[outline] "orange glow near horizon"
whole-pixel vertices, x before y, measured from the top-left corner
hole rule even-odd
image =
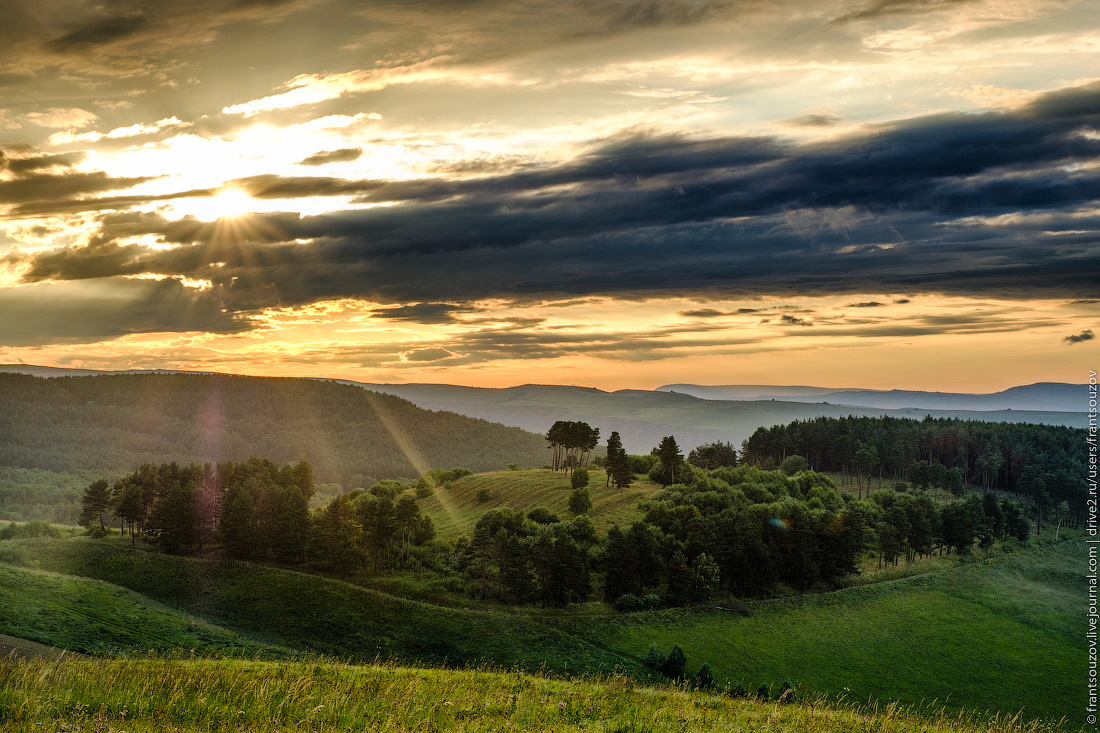
[[[438,323],[418,323],[377,316],[378,305],[348,300],[264,312],[259,330],[238,334],[132,335],[97,344],[0,348],[0,362],[100,369],[181,369],[267,376],[324,377],[383,383],[441,383],[500,388],[527,383],[566,384],[604,389],[651,389],[668,383],[808,385],[821,387],[986,392],[1042,381],[1085,382],[1098,354],[1093,342],[1070,344],[1062,337],[1082,313],[1098,306],[1057,301],[1003,301],[936,296],[904,299],[879,294],[859,298],[700,303],[675,298],[628,302],[605,298],[532,306],[485,303]],[[541,323],[527,327],[518,347],[510,341],[510,322],[537,315]],[[851,307],[859,302],[885,303],[875,307]]]

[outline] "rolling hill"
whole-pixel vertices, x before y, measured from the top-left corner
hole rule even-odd
[[[0,373],[0,466],[56,471],[132,469],[143,463],[243,461],[254,454],[280,463],[308,460],[318,480],[365,485],[384,477],[414,477],[431,468],[463,466],[476,470],[499,469],[511,463],[539,465],[546,460],[545,440],[537,434],[448,412],[432,412],[395,397],[326,381],[191,374],[127,374],[46,378],[14,373]]]
[[[123,541],[41,538],[0,541],[0,598],[9,612],[0,615],[0,633],[95,653],[110,651],[215,654],[285,657],[289,651],[363,661],[379,658],[405,663],[458,666],[470,664],[587,676],[617,671],[641,681],[658,679],[641,662],[651,643],[666,651],[674,644],[683,647],[692,673],[707,661],[719,684],[742,682],[750,689],[791,679],[803,693],[856,702],[898,701],[903,705],[1000,713],[1080,725],[1084,715],[1077,684],[1086,667],[1086,652],[1080,642],[1085,552],[1082,538],[994,553],[943,570],[829,593],[741,603],[737,610],[701,607],[617,615],[597,603],[560,613],[452,608],[398,598],[336,580],[246,563],[229,563],[133,551]]]

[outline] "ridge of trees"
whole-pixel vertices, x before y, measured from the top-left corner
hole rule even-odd
[[[898,481],[907,481],[920,488],[932,488],[958,496],[971,486],[987,491],[999,490],[1018,495],[1028,505],[1040,531],[1045,517],[1065,503],[1069,521],[1079,525],[1085,512],[1087,495],[1085,430],[1060,426],[1037,424],[969,421],[946,418],[926,418],[921,421],[889,417],[871,418],[867,417],[819,418],[759,429],[743,443],[743,460],[771,468],[792,455],[804,456],[815,469],[855,475],[860,496],[868,487],[871,476]]]

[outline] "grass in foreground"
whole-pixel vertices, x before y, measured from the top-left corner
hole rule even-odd
[[[920,733],[987,731],[1004,733],[1053,731],[1053,726],[1001,717],[986,719],[951,713],[921,716],[894,706],[878,709],[827,706],[818,700],[764,703],[672,688],[639,687],[625,677],[559,680],[513,672],[429,670],[376,665],[359,667],[321,663],[282,663],[230,661],[110,660],[9,660],[0,661],[0,729],[16,732],[125,731],[299,731],[376,730],[399,731],[605,731],[619,733],[750,730],[813,733],[828,731]]]

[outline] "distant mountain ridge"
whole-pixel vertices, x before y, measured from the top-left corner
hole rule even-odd
[[[842,390],[808,386],[734,385],[708,387],[697,385],[666,385],[654,390],[622,390],[611,392],[589,387],[529,384],[504,388],[484,388],[442,384],[386,384],[317,378],[313,381],[333,382],[400,397],[423,409],[450,412],[544,435],[556,420],[582,420],[600,429],[602,445],[613,430],[619,432],[625,448],[632,453],[648,453],[664,436],[673,435],[685,451],[707,442],[729,442],[737,448],[758,428],[818,417],[881,416],[921,419],[927,415],[984,421],[1025,422],[1087,427],[1086,386],[1047,383],[1016,387],[991,395],[965,395],[900,390],[884,391],[853,389]],[[69,370],[25,365],[0,365],[0,373],[44,370],[41,376],[65,376]],[[195,374],[165,370],[131,370],[113,374]],[[879,404],[855,404],[860,400],[869,401],[878,398]]]
[[[399,396],[425,409],[445,410],[544,433],[556,419],[581,420],[601,429],[601,442],[605,442],[611,431],[619,431],[624,446],[630,453],[648,453],[664,436],[673,435],[684,450],[709,442],[728,442],[738,448],[757,428],[819,417],[880,416],[921,419],[927,415],[984,421],[1027,422],[1086,427],[1087,413],[1063,411],[932,409],[920,407],[884,408],[832,404],[828,399],[806,402],[790,399],[710,400],[679,392],[632,390],[608,392],[592,388],[545,385],[524,385],[506,388],[480,388],[433,384],[382,384],[349,382],[370,390]]]
[[[888,409],[917,408],[921,409],[981,411],[1010,410],[1077,412],[1087,412],[1087,385],[1047,382],[1018,386],[997,392],[984,394],[935,392],[908,390],[834,389],[816,387],[749,385],[726,385],[708,386],[689,384],[671,384],[658,387],[657,391],[685,394],[708,400],[779,400],[808,403],[827,402],[831,404]]]

